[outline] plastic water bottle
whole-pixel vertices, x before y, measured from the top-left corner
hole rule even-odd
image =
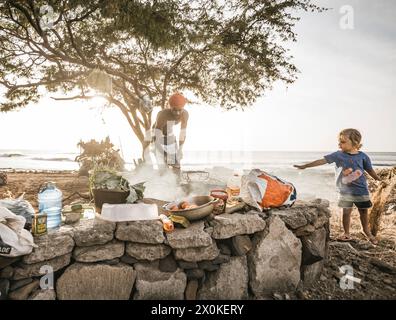
[[[47,182],[40,190],[38,196],[39,209],[39,213],[43,212],[47,214],[47,228],[52,229],[57,228],[61,223],[62,199],[62,192],[56,187],[54,182]]]
[[[228,200],[232,203],[238,201],[240,195],[241,181],[241,176],[238,172],[234,172],[233,176],[228,180],[227,185]]]

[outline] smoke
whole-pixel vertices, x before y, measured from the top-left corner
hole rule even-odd
[[[187,197],[190,195],[186,192],[185,192],[180,183],[180,177],[176,174],[170,169],[159,170],[155,169],[151,166],[147,165],[148,166],[142,166],[131,172],[126,172],[122,174],[128,181],[131,185],[141,182],[145,182],[144,198],[152,198],[165,201],[174,201],[178,199]]]

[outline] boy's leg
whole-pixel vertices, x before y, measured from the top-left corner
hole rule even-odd
[[[370,231],[369,224],[368,209],[364,208],[358,208],[360,216],[361,223],[363,230],[363,231],[369,239],[372,242],[376,244],[377,242],[377,241]]]
[[[342,221],[344,230],[344,235],[348,237],[350,236],[349,230],[350,228],[350,223],[352,208],[343,208],[343,217]]]

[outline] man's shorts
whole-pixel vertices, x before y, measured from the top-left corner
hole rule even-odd
[[[343,208],[352,208],[354,203],[356,207],[362,209],[367,209],[372,207],[372,203],[370,200],[366,201],[353,201],[339,200],[338,203],[338,207]]]

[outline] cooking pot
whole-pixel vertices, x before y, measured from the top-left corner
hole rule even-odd
[[[195,196],[187,198],[165,204],[162,208],[166,210],[170,214],[172,214],[184,217],[191,221],[202,219],[210,215],[213,211],[214,205],[218,200],[211,196]],[[185,201],[189,203],[197,205],[198,207],[187,209],[174,210],[170,210],[170,208],[176,205],[176,206]]]

